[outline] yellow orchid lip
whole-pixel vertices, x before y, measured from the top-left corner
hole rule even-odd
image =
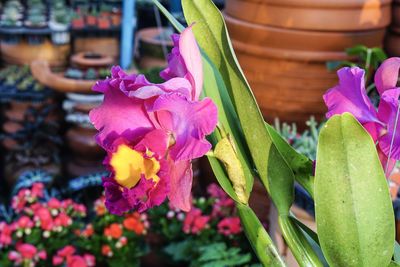
[[[146,151],[145,155],[141,152],[135,150],[124,144],[118,146],[117,151],[113,153],[111,159],[110,164],[114,170],[115,178],[118,184],[129,189],[137,185],[143,174],[146,179],[151,179],[157,183],[160,179],[157,174],[160,169],[160,165],[159,161],[152,157],[154,153],[150,151]]]

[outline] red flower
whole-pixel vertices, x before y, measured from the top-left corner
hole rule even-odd
[[[57,227],[58,226],[66,227],[72,224],[72,220],[68,215],[63,212],[61,213],[60,213],[54,221],[54,223]]]
[[[200,209],[196,208],[192,208],[186,215],[186,217],[183,223],[183,231],[186,233],[191,233],[196,234],[200,232],[208,226],[208,223],[210,219],[210,216],[203,216],[201,215],[202,213]]]
[[[75,255],[67,258],[67,263],[66,267],[88,267],[88,266],[84,258],[80,256]]]
[[[21,217],[20,217],[18,221],[16,223],[16,227],[20,229],[22,229],[33,228],[34,224],[31,219],[27,216],[23,216]]]
[[[103,255],[106,256],[111,257],[112,255],[112,251],[111,247],[107,245],[103,245],[102,247],[102,251],[101,249]]]
[[[44,193],[43,195],[44,184],[42,183],[36,183],[32,185],[31,192],[32,197],[36,198],[41,197],[43,197]]]
[[[12,242],[12,236],[13,230],[12,226],[9,225],[4,222],[0,222],[0,247],[10,245]]]
[[[42,207],[35,211],[35,215],[39,220],[41,224],[41,228],[44,230],[46,230],[50,231],[53,227],[53,220],[49,210],[47,208],[43,207]]]
[[[30,244],[19,244],[21,245],[17,245],[16,249],[20,254],[22,258],[27,259],[33,259],[34,257],[37,253],[38,252],[36,247]]]
[[[71,256],[75,253],[76,249],[72,246],[70,245],[68,246],[67,246],[57,252],[57,255],[64,258]]]
[[[51,198],[48,202],[47,204],[50,209],[59,209],[61,207],[61,203],[58,199],[54,198]]]
[[[130,217],[125,218],[123,222],[124,227],[125,227],[127,230],[132,231],[139,235],[143,233],[145,229],[145,228],[141,221],[135,216],[128,216]]]
[[[118,223],[114,223],[109,226],[109,227],[104,230],[104,235],[107,237],[111,237],[115,239],[117,239],[121,237],[123,232],[122,233],[122,229],[121,225],[117,224]]]
[[[228,217],[226,218],[225,218],[218,223],[218,232],[226,236],[231,235],[239,234],[242,230],[240,222],[240,219],[237,217]]]

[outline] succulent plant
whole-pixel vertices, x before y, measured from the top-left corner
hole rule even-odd
[[[85,75],[85,79],[90,80],[96,80],[98,76],[96,70],[92,68],[90,68],[86,71]]]
[[[66,78],[77,79],[83,79],[83,72],[77,69],[69,68],[64,74],[64,75]]]
[[[301,134],[297,132],[297,127],[294,123],[290,125],[284,122],[282,123],[279,122],[279,119],[276,119],[274,127],[287,142],[300,153],[306,155],[309,159],[315,160],[316,156],[316,152],[318,136],[321,129],[323,125],[323,123],[318,124],[313,116],[306,123],[308,129]]]

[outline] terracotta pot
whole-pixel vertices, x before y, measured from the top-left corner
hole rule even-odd
[[[390,23],[390,8],[391,0],[372,0],[367,1],[363,0],[305,0],[301,1],[297,0],[227,0],[225,12],[229,15],[241,20],[257,24],[294,29],[312,30],[333,31],[353,31],[377,29],[382,29]]]
[[[400,27],[400,1],[394,1],[392,7],[392,26],[395,27]]]
[[[33,46],[28,44],[27,42],[22,42],[18,44],[13,45],[2,43],[0,49],[1,47],[1,57],[6,63],[19,65],[28,64],[36,60],[42,60],[47,61],[50,66],[59,67],[65,66],[70,52],[70,45],[53,45],[50,41],[46,40],[43,44]]]
[[[71,63],[77,66],[78,67],[85,69],[90,68],[96,68],[107,67],[115,63],[113,57],[98,53],[94,52],[81,52],[74,54],[71,58]]]
[[[167,52],[171,50],[173,44],[170,38],[168,33],[166,33],[166,29],[162,28],[145,28],[147,29],[140,30],[137,35],[139,51],[140,56],[139,58],[139,64],[140,68],[144,68],[163,67],[167,64],[163,49],[162,47],[165,46]]]
[[[270,0],[263,1],[253,0],[227,0],[225,17],[230,36],[239,61],[256,97],[263,114],[267,121],[272,122],[277,116],[283,121],[297,123],[300,130],[305,128],[304,122],[314,115],[318,119],[323,119],[326,109],[321,97],[325,91],[337,83],[337,77],[335,72],[329,72],[326,68],[326,62],[334,60],[350,60],[344,52],[346,48],[361,44],[371,47],[381,46],[385,32],[384,26],[389,22],[384,18],[367,29],[364,23],[356,27],[354,21],[336,24],[331,21],[326,21],[318,17],[313,20],[310,18],[315,15],[313,8],[325,9],[329,12],[335,13],[336,4],[342,5],[344,9],[355,11],[363,6],[361,0],[346,1],[310,0],[303,1],[285,0],[280,1]],[[273,22],[254,16],[249,15],[257,4],[265,17],[269,17]],[[266,13],[271,7],[284,9],[286,13]],[[382,12],[386,14],[386,6],[388,1],[382,1]],[[287,25],[282,21],[291,19],[293,15],[293,24]],[[300,18],[306,14],[310,17],[308,22]],[[281,17],[281,21],[274,20],[275,14]],[[294,15],[300,9],[303,14]],[[243,5],[241,9],[237,8],[237,4]],[[319,23],[327,25],[315,25]]]
[[[96,80],[77,80],[64,77],[62,73],[53,73],[47,61],[38,60],[31,63],[30,67],[31,67],[32,76],[41,83],[55,90],[65,93],[73,92],[86,93],[91,93],[93,85],[96,83]]]
[[[400,0],[395,0],[393,1],[392,12],[393,16],[392,23],[386,35],[385,40],[385,51],[387,52],[388,56],[400,56]]]
[[[66,137],[69,148],[70,148],[75,156],[80,156],[85,158],[96,159],[102,159],[104,156],[104,152],[102,148],[98,146],[94,138],[94,137],[97,132],[95,129],[75,126],[69,129],[66,134]]]

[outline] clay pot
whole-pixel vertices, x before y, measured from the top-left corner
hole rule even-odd
[[[140,56],[138,60],[139,67],[143,69],[147,69],[155,67],[163,67],[167,64],[163,49],[165,45],[166,51],[170,51],[173,45],[169,35],[164,28],[148,28],[139,31],[137,35],[139,51]]]
[[[72,150],[74,155],[86,158],[95,159],[101,159],[105,156],[102,148],[98,146],[94,138],[94,137],[97,132],[94,128],[88,128],[84,127],[74,126],[69,129],[66,134],[66,137],[69,148]]]
[[[98,53],[94,52],[81,52],[74,54],[71,58],[71,62],[72,64],[77,66],[77,67],[85,69],[90,68],[96,68],[107,67],[113,64],[115,62],[114,61],[113,57]]]
[[[400,56],[400,0],[394,0],[392,8],[392,22],[391,26],[390,26],[385,38],[385,51],[387,52],[388,56]]]
[[[305,127],[304,123],[313,115],[322,120],[326,111],[322,98],[323,93],[337,83],[337,77],[335,72],[329,72],[326,68],[326,62],[336,60],[351,60],[345,53],[345,49],[361,44],[371,47],[381,46],[385,32],[385,26],[389,23],[390,13],[389,0],[378,1],[379,5],[368,4],[360,0],[319,1],[315,0],[298,1],[292,0],[227,0],[225,18],[234,48],[239,61],[256,97],[263,114],[267,121],[272,122],[277,116],[283,121],[297,123],[300,130]],[[375,22],[370,14],[382,14],[375,18]]]
[[[314,30],[327,31],[356,31],[376,29],[382,29],[390,23],[390,8],[391,0],[372,0],[367,1],[363,0],[305,0],[301,1],[295,0],[227,0],[225,13],[238,19],[252,23],[290,29]]]

